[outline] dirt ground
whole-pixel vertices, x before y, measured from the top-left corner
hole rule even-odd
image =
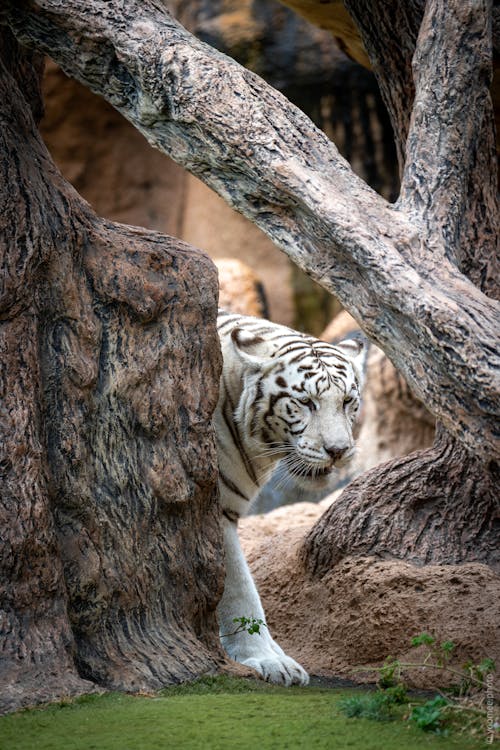
[[[299,661],[311,674],[326,678],[341,677],[364,682],[374,677],[361,668],[379,664],[389,655],[414,662],[418,652],[409,648],[410,638],[424,631],[435,635],[440,641],[451,640],[457,644],[453,665],[459,668],[468,658],[476,662],[490,656],[500,665],[500,577],[483,564],[417,566],[398,560],[384,560],[366,557],[347,557],[324,577],[310,578],[300,561],[299,551],[306,534],[332,500],[328,498],[319,504],[301,503],[280,508],[266,515],[250,516],[241,521],[240,537],[263,602],[270,631],[287,653]],[[419,688],[449,684],[449,678],[428,669],[410,673],[410,683]]]

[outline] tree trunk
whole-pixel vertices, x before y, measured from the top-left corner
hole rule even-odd
[[[500,473],[496,465],[486,466],[478,460],[474,461],[464,448],[441,429],[433,447],[389,462],[366,473],[351,483],[336,502],[332,504],[306,537],[303,549],[303,560],[311,575],[323,575],[345,557],[355,555],[362,557],[377,556],[383,559],[398,558],[418,565],[431,564],[455,564],[465,562],[482,562],[500,572],[500,510],[498,496]]]
[[[222,548],[216,491],[216,461],[211,419],[218,391],[220,357],[216,328],[216,269],[205,255],[170,237],[100,220],[56,170],[37,132],[27,101],[39,115],[38,58],[28,57],[5,29],[1,36],[0,96],[2,175],[0,183],[2,272],[0,307],[0,477],[0,692],[3,710],[95,689],[95,684],[113,689],[150,690],[220,668],[226,661],[218,642],[215,610],[223,582]]]
[[[452,86],[456,78],[468,78],[477,98],[487,98],[487,60],[492,46],[488,36],[488,6],[474,12],[470,9],[447,14],[444,3],[429,3],[417,43],[415,31],[421,21],[419,9],[406,4],[407,23],[397,26],[407,58],[404,64],[381,54],[392,37],[393,22],[389,23],[387,6],[381,5],[381,17],[373,18],[374,6],[369,27],[366,23],[368,9],[364,0],[351,0],[348,4],[359,24],[381,85],[402,153],[408,137],[406,162],[402,164],[403,182],[400,200],[418,211],[425,204],[423,234],[442,233],[447,254],[466,275],[490,297],[498,298],[497,262],[498,222],[494,136],[490,101],[486,104],[481,122],[475,124],[480,135],[470,153],[460,152],[464,145],[457,142],[469,128],[474,127],[465,103],[453,114],[441,106],[440,89],[430,81],[430,72],[440,61],[439,38],[449,44],[443,85]],[[355,480],[310,532],[305,541],[301,555],[307,568],[312,574],[322,574],[347,555],[372,555],[397,558],[418,564],[480,561],[500,571],[498,543],[500,536],[500,478],[497,460],[477,456],[454,439],[441,424],[433,447],[384,464]],[[456,142],[456,157],[448,165],[446,189],[465,194],[465,201],[445,199],[435,155],[436,145],[446,138]],[[465,45],[460,21],[484,36],[476,54],[483,57],[484,70],[466,64],[472,53]],[[425,97],[438,98],[433,123],[424,123],[422,113],[429,112]],[[418,101],[409,124],[413,103],[408,94],[414,90],[409,78],[415,45],[418,50],[412,62]],[[458,172],[461,164],[470,165],[466,185]],[[456,129],[449,124],[452,114],[456,116]],[[400,79],[405,70],[408,81]],[[388,38],[381,33],[385,28]]]

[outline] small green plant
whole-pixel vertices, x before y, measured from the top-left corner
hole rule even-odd
[[[236,629],[230,633],[223,634],[219,637],[229,637],[245,631],[251,635],[256,633],[260,633],[260,629],[263,627],[267,627],[266,623],[261,619],[250,617],[240,616],[242,617],[233,618],[233,623],[237,624]]]
[[[389,697],[394,704],[399,705],[406,703],[408,699],[407,689],[404,683],[400,683],[384,689],[385,695]]]
[[[406,687],[403,683],[396,680],[395,674],[392,669],[392,661],[387,661],[382,668],[382,675],[378,682],[378,690],[372,694],[355,696],[344,699],[339,704],[340,709],[347,717],[354,717],[367,718],[380,721],[387,721],[396,718],[395,707],[407,703],[407,692]]]
[[[411,639],[411,647],[416,648],[423,646],[427,646],[427,653],[424,660],[425,665],[432,658],[434,666],[443,667],[448,663],[455,648],[455,642],[448,640],[438,643],[435,637],[425,632]]]
[[[372,694],[365,694],[357,696],[352,696],[342,699],[338,704],[341,711],[349,718],[366,718],[378,721],[388,721],[395,718],[394,709],[396,702],[392,696],[384,691],[378,691]]]
[[[467,728],[473,731],[484,731],[488,721],[486,712],[483,705],[488,678],[496,669],[493,659],[486,658],[479,662],[468,661],[460,668],[452,667],[450,662],[456,647],[453,641],[447,640],[439,642],[434,636],[424,632],[412,638],[410,643],[411,647],[417,649],[424,647],[425,651],[419,660],[406,662],[390,656],[386,658],[382,666],[372,669],[377,675],[378,695],[385,696],[386,702],[378,697],[368,708],[349,706],[350,715],[355,715],[381,719],[390,711],[389,707],[407,701],[407,686],[404,680],[404,673],[409,670],[420,669],[428,669],[439,670],[449,676],[452,684],[446,691],[446,696],[441,692],[433,698],[422,704],[409,705],[408,720],[425,731],[441,734],[447,734],[451,727]],[[489,696],[499,692],[488,681]],[[370,712],[374,714],[378,710],[380,717],[368,716]]]
[[[486,658],[476,665],[471,661],[467,661],[463,666],[463,674],[459,689],[459,694],[466,694],[471,692],[477,686],[484,688],[486,680],[488,675],[494,672],[496,668],[495,663],[492,658]]]
[[[480,663],[475,663],[469,660],[459,669],[450,666],[449,663],[456,646],[453,642],[449,640],[439,643],[435,637],[426,633],[423,633],[411,639],[411,645],[414,649],[424,645],[428,648],[423,659],[419,662],[399,663],[400,669],[411,668],[431,668],[441,670],[452,678],[455,683],[446,691],[459,697],[469,697],[475,693],[484,690],[487,676],[496,670],[495,662],[490,658],[485,658]]]
[[[413,706],[409,715],[409,720],[422,730],[439,734],[448,734],[448,729],[444,726],[447,718],[444,709],[449,706],[449,700],[440,695],[436,695],[433,699],[427,701],[421,705]]]
[[[399,661],[392,656],[388,656],[379,670],[379,675],[377,684],[380,689],[388,689],[400,684],[401,677]]]

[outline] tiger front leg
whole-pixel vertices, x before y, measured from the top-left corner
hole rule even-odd
[[[222,645],[231,658],[256,670],[269,682],[288,686],[292,684],[306,685],[309,681],[308,673],[293,659],[285,654],[278,644],[271,637],[267,628],[261,625],[259,633],[249,633],[245,630],[234,632],[239,629],[235,619],[243,617],[266,621],[260,598],[241,548],[238,536],[236,523],[223,518],[226,566],[226,575],[224,592],[217,611]]]

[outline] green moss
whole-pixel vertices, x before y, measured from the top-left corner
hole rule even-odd
[[[262,680],[257,680],[231,677],[227,675],[207,675],[197,680],[168,687],[158,693],[165,697],[177,695],[197,695],[210,693],[211,694],[234,694],[260,692],[270,693],[271,692],[279,692],[283,689]]]
[[[462,736],[447,738],[429,736],[398,721],[377,724],[366,719],[347,719],[338,708],[339,701],[353,695],[353,691],[312,688],[277,688],[258,682],[210,676],[193,684],[170,688],[151,698],[112,694],[89,696],[40,709],[25,711],[0,718],[0,750],[255,750],[301,750],[305,748],[324,750],[351,748],[363,750],[412,750],[419,748],[468,749],[484,747],[483,743]]]

